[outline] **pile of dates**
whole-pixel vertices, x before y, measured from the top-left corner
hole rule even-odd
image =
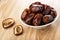
[[[29,9],[27,8],[24,10],[21,16],[21,18],[26,24],[34,26],[38,26],[47,24],[53,21],[57,15],[56,16],[56,12],[55,9],[51,7],[48,5],[42,4],[39,2],[36,2],[32,3],[29,7]]]

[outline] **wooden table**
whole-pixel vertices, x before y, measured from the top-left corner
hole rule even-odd
[[[57,21],[53,24],[51,26],[49,26],[43,29],[34,29],[34,28],[30,28],[30,27],[23,26],[23,34],[22,35],[16,36],[13,34],[13,28],[14,28],[14,26],[22,23],[20,22],[20,15],[24,9],[25,8],[29,6],[28,4],[31,4],[33,2],[38,0],[31,0],[29,1],[29,0],[0,0],[0,40],[60,40],[60,18],[57,19]],[[15,25],[12,27],[11,28],[5,29],[2,27],[2,20],[6,18],[13,18],[15,20],[16,23],[15,23]],[[59,2],[60,0],[57,1],[57,0],[40,0],[42,3],[45,3],[50,5],[57,9],[57,12],[60,13],[60,2]],[[39,1],[39,0],[38,1]],[[47,1],[47,2],[46,1]]]

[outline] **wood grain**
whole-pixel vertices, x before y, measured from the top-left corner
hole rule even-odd
[[[15,25],[17,25],[17,24],[22,24],[20,23],[20,18],[19,17],[20,17],[20,15],[24,9],[24,8],[26,8],[27,6],[29,6],[28,4],[30,4],[29,2],[32,2],[32,0],[28,2],[28,0],[5,0],[5,1],[4,0],[0,0],[0,40],[60,40],[60,18],[57,19],[57,21],[53,24],[45,28],[42,29],[34,29],[34,28],[30,28],[30,27],[23,26],[23,34],[22,35],[16,36],[13,34],[13,29]],[[15,25],[12,27],[11,28],[5,29],[2,27],[2,20],[6,18],[13,18],[16,22]],[[59,6],[60,6],[59,2],[60,3],[59,0],[58,1],[56,0],[55,1],[51,1],[52,3],[50,5],[53,5],[55,8],[57,8],[58,11],[60,13],[60,9],[59,9],[60,8]],[[41,1],[43,2],[42,0]],[[48,3],[49,1],[47,2]],[[53,3],[53,2],[55,2]],[[37,1],[37,0],[36,0]],[[46,1],[45,1],[46,2]],[[57,2],[56,2],[57,1]],[[58,5],[57,4],[58,4]]]

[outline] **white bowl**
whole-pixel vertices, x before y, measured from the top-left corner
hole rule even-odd
[[[53,26],[53,22],[54,24],[57,20],[59,16],[59,14],[57,10],[56,9],[57,15],[55,19],[53,19],[55,20],[47,24],[39,26],[33,26],[29,25],[24,22],[23,21],[21,18],[22,12],[20,16],[20,21],[23,26],[30,27],[38,29],[44,28],[52,24]],[[54,7],[54,9],[55,9],[55,8]]]
[[[27,24],[21,20],[21,16],[24,9],[25,8],[29,6],[32,2],[35,2],[33,1],[29,1],[31,2],[26,1],[25,4],[23,3],[22,2],[21,9],[22,7],[20,15],[20,20],[21,24],[27,27],[34,27],[32,28],[40,29],[48,26],[52,24],[53,26],[53,22],[54,24],[57,20],[59,16],[59,12],[58,14],[59,10],[58,12],[57,8],[55,4],[53,6],[52,4],[54,3],[50,4],[52,3],[48,3],[51,1],[48,1],[47,5],[48,4],[56,10],[57,14],[56,18],[54,19],[55,20],[47,24],[40,26],[32,26]],[[44,0],[43,2],[42,0],[41,2],[45,4]],[[28,6],[28,4],[29,4],[29,5]]]

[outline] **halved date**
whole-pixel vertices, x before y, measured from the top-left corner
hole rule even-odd
[[[15,22],[12,18],[8,18],[2,21],[2,23],[3,27],[6,28],[13,26]]]
[[[16,25],[13,30],[14,30],[14,34],[17,35],[19,35],[23,33],[23,29],[21,25]]]

